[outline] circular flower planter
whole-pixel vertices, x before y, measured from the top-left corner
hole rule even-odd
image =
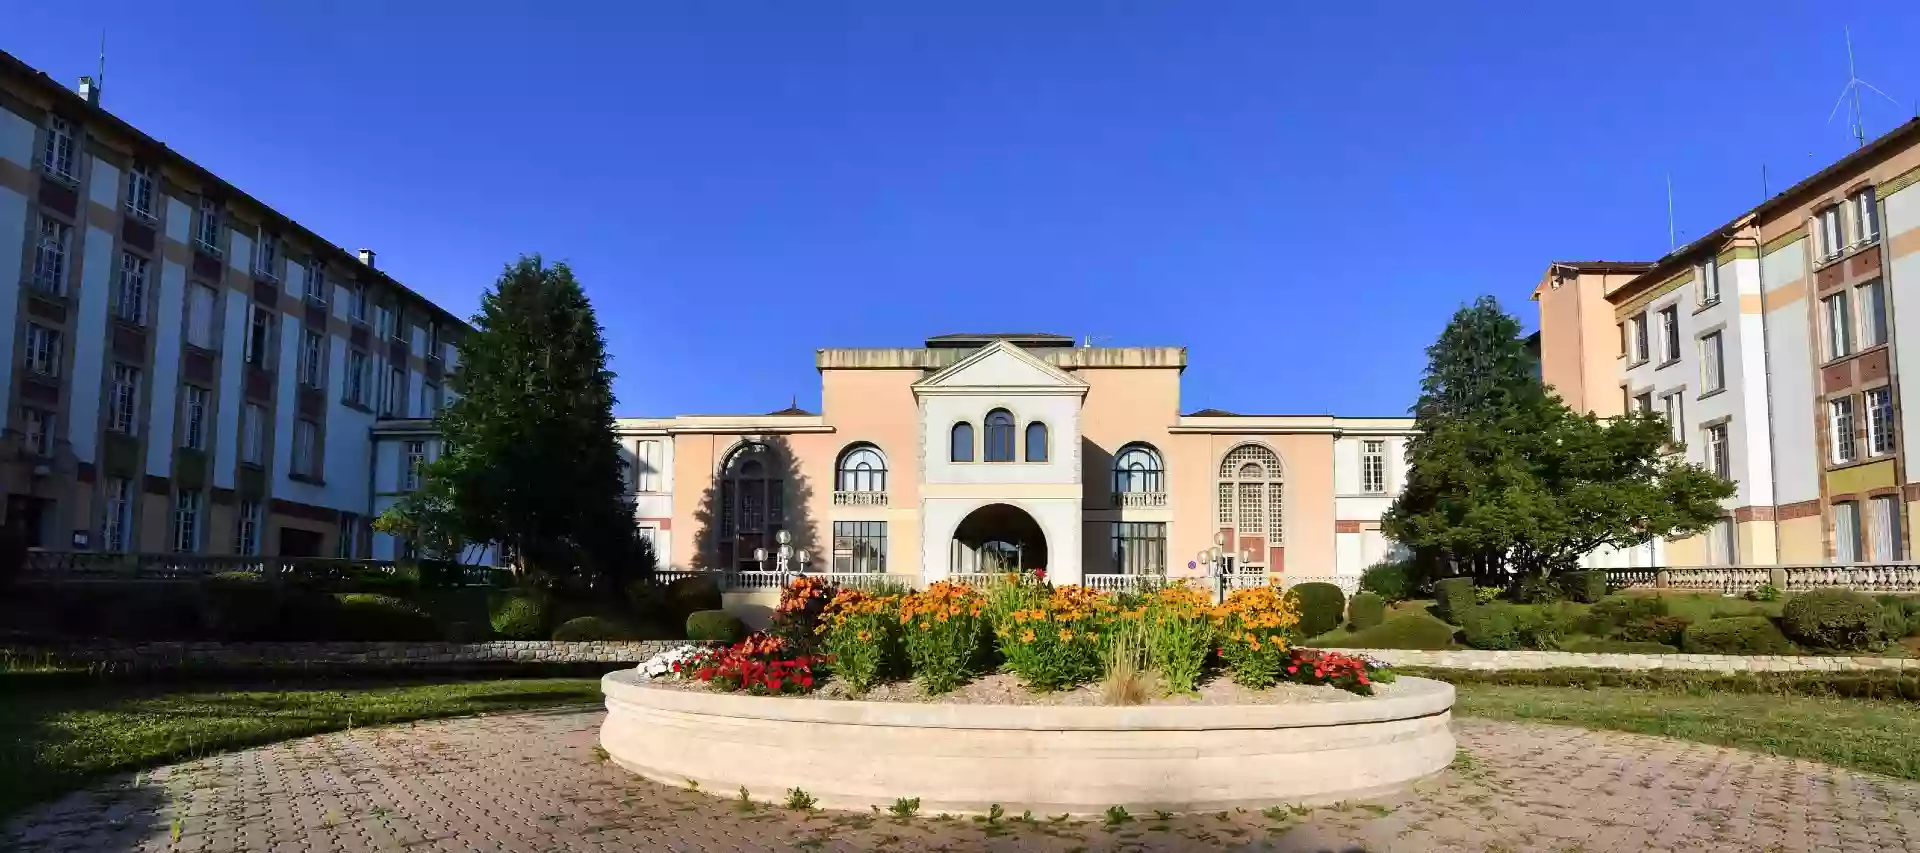
[[[1455,689],[1444,682],[1402,676],[1391,696],[1341,701],[1267,705],[1082,707],[924,704],[752,696],[650,687],[631,669],[603,677],[607,711],[600,742],[613,761],[648,779],[731,795],[743,786],[757,800],[782,800],[790,788],[802,788],[826,808],[860,810],[918,796],[924,812],[984,812],[997,803],[1009,812],[1097,814],[1116,804],[1134,810],[1201,811],[1282,804],[1320,804],[1383,793],[1444,769],[1455,755],[1450,719]]]

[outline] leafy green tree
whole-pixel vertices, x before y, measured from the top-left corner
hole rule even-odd
[[[437,417],[446,449],[425,471],[427,482],[438,484],[410,507],[460,540],[495,543],[508,549],[529,573],[551,579],[579,576],[614,581],[651,566],[637,537],[631,506],[627,502],[613,425],[613,395],[602,330],[587,297],[565,263],[547,265],[535,254],[508,266],[482,299],[475,332],[458,342],[459,369],[449,381],[458,398]]]
[[[1721,516],[1720,501],[1733,493],[1733,485],[1688,462],[1671,446],[1669,429],[1660,415],[1636,414],[1607,420],[1575,412],[1531,378],[1519,325],[1488,296],[1458,312],[1429,353],[1430,363],[1415,412],[1419,438],[1411,444],[1407,485],[1383,519],[1383,531],[1421,556],[1431,575],[1471,574],[1502,582],[1577,568],[1580,557],[1600,547],[1627,548],[1658,538],[1702,532]]]
[[[372,525],[376,531],[408,540],[428,559],[467,563],[476,555],[482,544],[467,542],[461,535],[457,510],[448,482],[444,477],[424,477],[421,488],[403,497],[375,519]]]

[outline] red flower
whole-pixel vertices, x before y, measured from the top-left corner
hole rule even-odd
[[[1287,668],[1287,673],[1292,674],[1297,673],[1297,666],[1293,665],[1289,665]]]

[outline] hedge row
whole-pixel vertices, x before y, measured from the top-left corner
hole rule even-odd
[[[1840,672],[1762,673],[1725,674],[1671,670],[1632,670],[1577,668],[1542,670],[1473,670],[1409,667],[1395,667],[1395,672],[1438,679],[1459,685],[1546,687],[1567,687],[1587,689],[1624,688],[1689,692],[1715,692],[1795,695],[1913,701],[1920,702],[1920,672],[1881,670]]]

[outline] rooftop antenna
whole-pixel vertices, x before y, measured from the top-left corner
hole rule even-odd
[[[101,32],[98,62],[98,69],[96,78],[98,87],[104,88],[104,82],[106,59],[106,29],[103,27]]]
[[[1829,116],[1828,124],[1834,119],[1843,105],[1849,105],[1851,129],[1856,140],[1856,147],[1863,147],[1867,143],[1861,108],[1860,88],[1863,87],[1884,98],[1897,107],[1899,103],[1888,94],[1857,76],[1853,51],[1851,45],[1850,26],[1845,29],[1849,71],[1849,79]]]
[[[1670,171],[1666,176],[1667,208],[1667,214],[1669,230],[1670,253],[1677,250],[1677,234],[1675,225],[1672,182]]]
[[[1085,335],[1083,338],[1082,348],[1093,348],[1095,340],[1104,339],[1108,339],[1112,336],[1105,336]]]

